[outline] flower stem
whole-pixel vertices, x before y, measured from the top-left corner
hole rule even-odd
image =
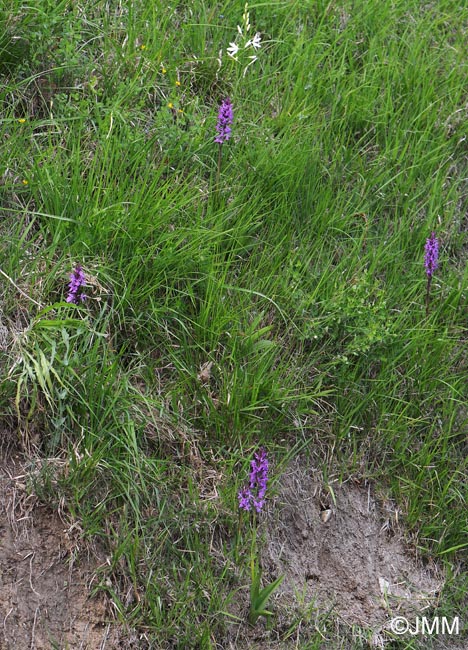
[[[219,143],[218,153],[217,170],[215,188],[217,192],[219,189],[219,185],[221,169],[222,157],[222,143]]]
[[[429,315],[429,309],[430,295],[430,291],[432,279],[432,278],[431,274],[427,279],[426,299],[426,319]]]
[[[218,149],[217,166],[215,180],[213,187],[212,196],[212,205],[214,210],[218,210],[217,209],[219,205],[220,183],[220,179],[222,160],[222,143],[218,143]]]

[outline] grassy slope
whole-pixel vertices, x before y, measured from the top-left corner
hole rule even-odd
[[[246,568],[236,562],[239,545],[248,544],[249,530],[237,539],[236,492],[247,470],[252,447],[264,443],[279,466],[289,449],[306,442],[323,469],[347,476],[357,471],[392,489],[423,552],[443,557],[449,568],[462,558],[466,541],[466,205],[467,187],[466,108],[468,11],[455,1],[375,3],[273,2],[251,7],[252,30],[262,33],[263,47],[244,77],[244,66],[218,54],[235,38],[244,4],[113,2],[54,3],[42,0],[29,10],[16,0],[4,16],[5,34],[0,48],[2,117],[2,225],[1,268],[31,299],[24,297],[6,279],[2,289],[3,321],[24,331],[4,358],[2,411],[15,418],[17,398],[19,431],[29,446],[38,442],[43,456],[62,459],[67,472],[46,471],[36,488],[52,501],[62,495],[87,534],[102,536],[111,549],[112,565],[102,580],[127,622],[142,626],[160,647],[207,647],[224,636],[226,599],[249,580]],[[213,140],[218,102],[229,93],[235,109],[233,139],[224,148],[220,188],[214,193],[217,150]],[[429,317],[425,316],[424,242],[433,229],[441,240],[441,263],[433,283]],[[70,270],[79,261],[89,278],[88,303],[77,310],[62,303]],[[442,606],[460,608],[464,582],[455,576]],[[209,473],[216,476],[217,500],[200,500]],[[212,363],[208,385],[197,377],[204,363]],[[219,553],[209,553],[214,537]]]

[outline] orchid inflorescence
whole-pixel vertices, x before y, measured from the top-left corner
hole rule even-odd
[[[83,292],[83,288],[86,284],[85,275],[82,268],[80,264],[78,264],[70,275],[69,292],[65,302],[76,304],[79,304],[80,300],[82,303],[87,297]]]
[[[430,237],[426,240],[424,261],[427,278],[426,293],[426,318],[429,314],[430,293],[433,274],[438,267],[439,246],[439,242],[434,232],[432,232]]]
[[[217,125],[216,124],[217,135],[215,138],[215,142],[221,145],[229,140],[231,135],[231,127],[233,120],[233,111],[232,104],[228,96],[222,102],[219,109]]]
[[[249,480],[249,486],[241,489],[238,495],[239,505],[240,509],[250,511],[253,506],[258,514],[264,505],[268,475],[268,470],[269,466],[267,456],[265,449],[262,447],[255,453],[251,464],[251,468]]]
[[[430,238],[427,239],[425,247],[425,256],[424,260],[427,277],[431,277],[438,266],[438,261],[439,245],[438,240],[434,232],[432,232]]]

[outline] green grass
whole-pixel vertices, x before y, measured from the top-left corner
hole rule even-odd
[[[31,7],[14,0],[0,17],[1,139],[6,145],[1,153],[1,321],[15,333],[2,359],[1,408],[23,445],[36,455],[61,460],[64,472],[42,471],[33,486],[51,504],[62,498],[89,538],[102,537],[113,560],[100,577],[123,621],[142,629],[156,647],[209,648],[224,642],[231,600],[248,593],[248,568],[241,548],[249,548],[250,531],[238,532],[237,493],[254,446],[264,444],[278,465],[305,441],[323,463],[346,477],[358,472],[391,490],[422,553],[441,560],[452,574],[441,607],[460,612],[464,591],[459,565],[466,567],[467,533],[466,401],[467,185],[466,109],[468,10],[453,0],[436,2],[270,2],[251,5],[249,20],[264,42],[251,66],[228,59],[225,51],[242,23],[243,3],[38,2]],[[218,151],[213,141],[218,104],[229,93],[235,112],[232,140],[224,146],[219,190],[213,193]],[[433,229],[440,240],[440,265],[432,284],[429,316],[425,314],[424,244]],[[79,261],[88,277],[88,301],[78,308],[64,304],[69,272]],[[321,648],[322,636],[310,627],[306,648]],[[203,364],[211,364],[207,383],[198,378]],[[307,611],[295,626],[307,625]]]

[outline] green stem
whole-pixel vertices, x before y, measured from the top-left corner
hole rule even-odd
[[[428,317],[429,313],[430,292],[430,289],[432,280],[432,276],[428,276],[426,294],[426,318]]]
[[[256,536],[257,532],[256,527],[256,513],[254,510],[253,515],[253,534],[251,544],[250,564],[251,572],[251,579],[250,608],[248,621],[251,626],[254,626],[258,618],[258,614],[256,610],[256,603],[260,587],[260,582],[258,556],[256,541]]]
[[[219,188],[220,175],[221,171],[222,153],[222,143],[219,143],[218,155],[217,168],[216,180],[215,187],[215,191],[218,192]]]

